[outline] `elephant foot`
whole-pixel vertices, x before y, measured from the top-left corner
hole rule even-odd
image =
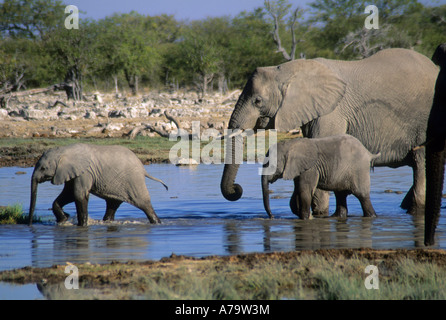
[[[366,212],[368,213],[364,213],[364,217],[371,218],[376,218],[377,216],[375,212]]]
[[[70,215],[64,212],[63,211],[63,215],[59,216],[56,217],[56,220],[57,224],[61,225],[67,222],[70,216]]]
[[[159,220],[158,216],[154,215],[156,216],[152,218],[149,218],[150,223],[156,225],[158,225],[162,223],[160,219]]]
[[[347,210],[336,210],[334,214],[330,217],[341,218],[347,218],[347,212],[348,214]]]
[[[425,212],[425,206],[418,205],[417,207],[416,205],[411,207],[407,210],[407,214],[409,214],[416,217],[417,216],[424,216]]]
[[[401,203],[400,207],[404,210],[409,214],[413,216],[424,216],[425,207],[423,202],[422,204],[420,200],[417,202],[415,194],[412,186],[411,189],[410,189]]]
[[[329,200],[330,196],[329,192],[318,189],[317,188],[315,192],[313,195],[311,206],[312,211],[314,216],[329,216]]]
[[[328,209],[320,210],[316,210],[318,209],[314,210],[313,211],[313,216],[318,217],[322,217],[329,216],[329,211]]]

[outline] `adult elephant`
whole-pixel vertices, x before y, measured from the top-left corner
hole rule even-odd
[[[435,88],[435,94],[431,112],[429,118],[427,132],[426,157],[426,176],[427,180],[426,191],[425,224],[425,244],[429,246],[434,244],[434,236],[440,215],[441,201],[444,179],[445,150],[446,130],[446,43],[437,47],[437,48],[431,60],[440,66],[440,71]]]
[[[371,153],[382,153],[375,161],[375,166],[389,166],[394,168],[407,165],[413,168],[414,183],[401,205],[411,214],[424,213],[425,193],[425,160],[423,148],[415,150],[413,149],[425,141],[428,116],[432,105],[435,83],[439,70],[430,59],[412,50],[400,49],[385,49],[366,59],[358,61],[339,61],[320,58],[309,60],[296,60],[272,67],[257,68],[249,79],[233,111],[228,128],[233,130],[238,129],[276,129],[283,132],[302,127],[305,137],[314,138],[346,133],[358,138]],[[235,161],[235,152],[228,152],[221,183],[222,194],[227,200],[236,201],[242,196],[243,189],[235,181],[239,166]],[[313,207],[314,213],[328,213],[328,193],[321,202]],[[235,136],[232,144],[235,147]]]

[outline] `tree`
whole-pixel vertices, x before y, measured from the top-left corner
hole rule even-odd
[[[0,33],[4,34],[10,37],[25,37],[33,39],[37,38],[41,38],[46,34],[56,28],[64,22],[64,11],[65,5],[60,0],[4,0],[0,5]]]
[[[215,74],[218,72],[221,62],[218,51],[215,45],[215,42],[200,35],[198,30],[190,30],[185,39],[180,45],[180,54],[182,55],[185,66],[190,71],[193,78],[193,81],[201,95],[203,98],[207,93],[208,84],[213,80]]]
[[[139,84],[142,76],[152,73],[156,73],[160,67],[161,63],[161,57],[159,53],[156,34],[154,29],[150,29],[149,18],[134,12],[127,14],[116,14],[100,22],[102,24],[98,42],[105,59],[101,62],[103,75],[112,75],[116,80],[119,73],[122,72],[133,95],[137,95],[139,90]]]
[[[298,7],[292,11],[290,15],[288,24],[287,28],[291,34],[291,49],[289,54],[286,50],[282,45],[280,34],[281,25],[284,18],[290,13],[291,5],[287,0],[277,0],[273,2],[268,0],[264,2],[265,9],[272,18],[273,19],[274,31],[272,32],[274,41],[277,47],[277,52],[282,53],[285,60],[288,61],[294,60],[298,43],[305,40],[301,39],[297,39],[296,35],[298,24],[298,20],[302,18],[304,10]]]
[[[69,99],[80,100],[83,98],[83,80],[86,75],[93,70],[93,66],[97,57],[96,50],[97,29],[94,22],[84,19],[78,29],[73,29],[69,30],[64,27],[59,27],[50,34],[44,37],[45,48],[53,60],[52,67],[59,78],[64,78],[63,86]]]
[[[267,36],[271,30],[271,25],[267,18],[267,14],[263,8],[258,8],[250,12],[243,12],[233,18],[231,24],[232,32],[226,58],[227,61],[226,68],[227,75],[233,87],[241,87],[245,85],[247,79],[257,67],[276,65],[284,61],[283,55],[276,52],[276,46],[272,38]]]
[[[340,53],[350,50],[355,57],[361,59],[367,58],[382,49],[395,47],[404,48],[410,48],[411,44],[411,39],[404,31],[400,31],[390,25],[385,25],[378,29],[370,29],[362,28],[356,31],[350,33],[340,41],[340,45],[343,46]]]

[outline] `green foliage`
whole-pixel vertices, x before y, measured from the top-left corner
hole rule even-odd
[[[168,15],[150,16],[136,13],[117,14],[98,20],[80,19],[80,30],[64,28],[65,15],[65,4],[58,0],[6,0],[0,3],[0,91],[46,86],[67,81],[67,77],[90,88],[129,88],[136,95],[140,85],[147,87],[193,87],[204,95],[208,90],[242,87],[251,73],[259,66],[277,65],[285,61],[273,38],[275,22],[270,12],[276,12],[281,45],[288,53],[293,46],[292,29],[294,33],[296,59],[301,55],[307,58],[322,57],[340,59],[353,59],[364,58],[383,48],[396,47],[412,48],[430,57],[439,43],[446,42],[446,4],[428,7],[416,0],[378,0],[373,3],[379,8],[379,30],[365,30],[364,26],[366,1],[340,0],[315,0],[310,3],[308,11],[299,10],[288,0],[265,1],[264,5],[249,12],[243,12],[233,17],[216,17],[183,23]]]
[[[22,206],[18,204],[18,205],[4,207],[0,207],[0,225],[13,224],[27,224],[28,222],[28,218],[23,212]]]
[[[65,7],[61,0],[4,0],[0,5],[0,32],[14,38],[26,37],[34,39],[43,36],[55,29],[54,28],[63,23],[64,9]]]

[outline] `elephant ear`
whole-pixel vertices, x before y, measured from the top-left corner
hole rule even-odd
[[[346,84],[331,70],[326,66],[319,62],[314,60],[296,60],[280,66],[284,73],[285,79],[282,85],[283,100],[275,118],[275,128],[280,131],[285,132],[299,128],[310,121],[334,111],[338,104],[345,94]]]
[[[75,146],[74,148],[70,148],[65,152],[61,156],[58,162],[55,174],[52,180],[52,184],[56,185],[60,185],[81,175],[91,166],[92,160],[91,153],[79,146]]]
[[[319,156],[318,149],[313,146],[307,146],[306,143],[309,139],[303,137],[298,144],[294,143],[288,150],[285,164],[283,174],[283,180],[292,180],[306,171],[310,170],[318,164]]]

